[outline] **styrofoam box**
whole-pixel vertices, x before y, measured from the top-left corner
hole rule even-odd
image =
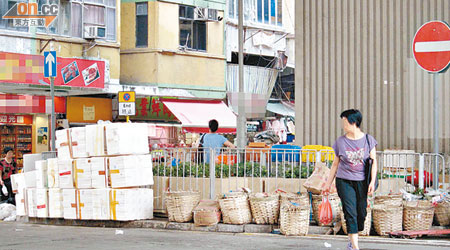
[[[93,219],[95,220],[110,220],[110,199],[109,197],[110,189],[104,188],[100,189],[93,189],[92,192]]]
[[[73,177],[73,160],[63,160],[59,159],[58,162],[59,182],[59,187],[62,188],[74,188]]]
[[[107,162],[108,158],[100,157],[96,158],[91,158],[91,172],[92,188],[107,188],[108,186],[108,175]]]
[[[58,164],[58,160],[57,158],[47,159],[47,179],[48,187],[51,188],[59,188],[59,177]]]
[[[36,199],[36,188],[31,188],[27,189],[27,202],[28,208],[27,206],[28,216],[31,217],[37,217]]]
[[[45,160],[35,161],[36,177],[36,188],[47,188],[47,161]]]
[[[16,193],[15,197],[16,203],[16,215],[19,216],[27,216],[27,204],[26,193],[27,193],[26,189],[25,189],[20,192]]]
[[[77,194],[76,189],[64,189],[62,190],[63,194],[63,209],[64,209],[63,213],[64,219],[77,219],[77,211],[78,207]]]
[[[63,130],[58,130],[55,132],[56,138],[55,144],[57,149],[58,155],[58,159],[71,159],[70,142],[69,137],[70,133],[70,129],[65,129]]]
[[[146,219],[153,219],[153,190],[145,188],[137,188],[135,189],[110,189],[110,201],[111,206],[111,219],[121,221],[139,220]]]
[[[58,188],[50,188],[48,193],[49,215],[50,218],[62,218],[64,217],[63,196],[63,190]]]
[[[11,175],[11,182],[12,190],[17,193],[18,192],[25,192],[25,190],[23,189],[30,188],[35,188],[36,186],[36,171],[30,171],[30,172],[15,174]]]
[[[91,159],[85,158],[80,158],[82,159],[78,159],[74,160],[74,183],[76,188],[84,189],[91,188],[92,188],[91,166]]]
[[[109,158],[109,171],[111,183],[111,188],[126,187],[136,187],[140,186],[153,185],[152,163],[152,159],[151,155],[132,155],[128,156],[124,156],[114,157]]]
[[[78,219],[85,220],[92,220],[93,218],[93,189],[78,189],[77,191],[79,196],[78,209],[79,214],[78,215]]]
[[[88,155],[86,149],[86,138],[85,127],[78,127],[74,128],[70,128],[70,136],[72,156],[74,158],[83,158],[88,157]]]
[[[46,188],[36,188],[36,208],[37,212],[36,213],[38,218],[47,218],[48,216],[48,189]]]
[[[39,160],[42,160],[42,156],[39,152],[38,154],[24,154],[23,157],[23,171],[24,173],[35,170],[35,162]]]
[[[105,124],[106,136],[106,143],[107,153],[109,156],[116,155],[141,154],[149,154],[148,133],[148,128],[147,124],[143,123],[112,123],[110,124]]]
[[[105,126],[102,124],[96,124],[94,125],[88,125],[85,127],[86,139],[86,150],[89,157],[98,156],[106,156],[105,145]]]

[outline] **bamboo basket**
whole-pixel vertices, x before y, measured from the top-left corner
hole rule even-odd
[[[247,194],[240,192],[234,192],[226,194],[219,198],[219,202],[222,213],[223,223],[228,224],[234,224],[238,225],[251,223],[252,217]]]
[[[401,207],[403,203],[403,199],[402,195],[398,195],[397,194],[393,195],[388,195],[376,196],[374,200],[374,205],[381,205],[388,206]]]
[[[425,201],[419,200],[421,201],[408,201],[404,203],[403,218],[403,222],[404,230],[409,231],[428,230],[431,228],[433,220],[435,207],[433,205],[430,201]]]
[[[310,208],[310,204],[309,197],[295,194],[284,193],[286,194],[281,194],[280,223],[280,232],[285,235],[299,236],[303,236],[308,234],[309,228]]]
[[[435,209],[435,218],[437,223],[441,226],[449,226],[450,224],[450,202],[449,200],[445,200],[445,201],[438,203]]]
[[[333,218],[332,222],[330,224],[326,225],[320,223],[319,216],[319,205],[321,204],[323,195],[312,195],[312,199],[313,215],[314,219],[320,227],[321,226],[329,226],[336,222],[340,219],[340,213],[342,209],[341,208],[340,203],[341,203],[340,199],[337,194],[330,194],[332,195],[328,195],[328,198],[332,208]]]
[[[174,192],[167,192],[165,198],[165,199],[169,221],[180,222],[180,223],[192,221],[193,217],[193,210],[198,204],[200,200],[200,193],[195,191],[178,191]]]
[[[256,193],[249,196],[251,211],[254,221],[258,224],[277,224],[279,216],[280,209],[279,196],[278,194],[273,194],[269,195],[264,193]]]
[[[389,232],[402,231],[402,224],[403,210],[402,206],[394,206],[378,205],[374,205],[372,212],[373,221],[374,227],[378,235],[383,236],[387,235]]]
[[[367,207],[367,213],[364,224],[364,230],[359,232],[358,231],[358,235],[363,236],[369,236],[370,234],[371,227],[372,223],[372,215],[371,208],[369,207]],[[340,215],[341,217],[342,227],[344,234],[347,234],[347,227],[345,217],[343,211],[341,211]]]

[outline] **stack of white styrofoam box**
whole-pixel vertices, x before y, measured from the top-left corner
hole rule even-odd
[[[27,202],[28,216],[31,217],[37,217],[36,198],[36,188],[28,188],[27,190],[26,188],[27,194]]]
[[[78,194],[76,189],[64,189],[62,190],[63,198],[63,209],[64,209],[63,213],[64,219],[77,219],[78,209]]]
[[[85,127],[78,127],[74,128],[70,128],[70,138],[71,146],[72,158],[80,158],[87,157],[88,155],[86,149],[86,138]]]
[[[36,213],[37,217],[42,218],[47,218],[48,216],[48,189],[46,188],[36,188],[36,208],[37,212]]]
[[[110,199],[109,197],[110,193],[110,189],[104,188],[100,189],[92,189],[92,193],[93,215],[93,219],[96,220],[110,220]]]
[[[105,124],[106,136],[106,141],[107,155],[111,156],[114,155],[141,154],[149,154],[148,132],[148,128],[147,124],[143,123],[112,123],[110,124]]]
[[[46,188],[47,186],[47,161],[45,160],[35,161],[36,177],[36,188]]]
[[[56,137],[56,141],[55,142],[58,154],[58,159],[69,159],[71,158],[70,141],[70,129],[66,129],[62,130],[57,130],[55,133]]]
[[[28,172],[11,175],[11,182],[12,188],[14,192],[25,192],[25,190],[23,189],[30,188],[35,188],[36,186],[36,171],[32,171]]]
[[[58,159],[56,158],[52,158],[54,159],[48,159],[47,162],[47,173],[48,187],[51,188],[59,188],[59,178],[58,163]]]
[[[77,189],[78,203],[78,218],[76,219],[87,220],[92,220],[93,218],[93,203],[92,205],[93,199],[93,192],[92,194],[93,189]]]
[[[109,171],[111,183],[111,188],[128,187],[135,187],[140,186],[153,185],[152,164],[152,160],[151,155],[132,155],[128,156],[123,156],[113,157],[109,158]]]
[[[73,181],[73,160],[65,160],[59,159],[58,162],[59,182],[59,187],[62,188],[74,188]]]
[[[74,175],[74,183],[76,188],[81,188],[83,189],[92,188],[91,167],[91,159],[85,158],[80,158],[82,159],[77,159],[73,161]]]
[[[26,190],[22,190],[21,192],[16,193],[15,197],[16,203],[16,215],[19,216],[27,216],[27,205],[26,194]]]
[[[39,160],[42,160],[42,154],[38,153],[36,154],[24,154],[23,157],[23,172],[27,172],[34,171],[35,169],[35,162]]]
[[[104,156],[106,155],[105,146],[105,126],[102,124],[98,124],[94,125],[88,125],[85,127],[86,135],[86,150],[89,157],[98,156]]]
[[[91,158],[91,170],[92,188],[107,188],[108,186],[108,173],[107,162],[108,158],[103,157],[100,157],[96,158]]]
[[[111,205],[110,214],[112,220],[127,221],[132,220],[153,219],[153,190],[144,188],[137,188],[135,189],[110,189],[110,207]]]
[[[56,188],[50,188],[48,194],[49,215],[50,218],[63,218],[64,216],[63,197],[63,193],[62,189]]]

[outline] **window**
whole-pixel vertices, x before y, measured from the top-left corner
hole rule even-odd
[[[282,25],[282,18],[283,0],[243,0],[244,6],[244,19],[245,21],[261,23],[280,26]],[[238,6],[239,0],[228,0],[228,14],[230,19],[238,19]]]
[[[28,27],[14,27],[13,24],[13,20],[11,19],[2,19],[1,16],[2,16],[17,3],[24,2],[28,2],[28,0],[1,0],[0,3],[0,29],[16,30],[17,31],[28,32]]]
[[[180,37],[180,46],[195,50],[206,51],[207,46],[206,42],[207,34],[207,25],[205,21],[195,20],[195,7],[188,6],[184,6],[180,5],[179,13]]]
[[[144,3],[136,3],[136,47],[147,47],[148,45],[148,6],[147,2],[142,2]]]

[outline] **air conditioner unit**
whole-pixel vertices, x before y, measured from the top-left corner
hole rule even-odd
[[[97,26],[85,25],[84,28],[84,34],[83,38],[86,39],[93,39],[102,38],[106,38],[106,28]]]
[[[206,8],[196,7],[194,11],[194,20],[203,21],[207,21],[208,19],[208,9]]]
[[[218,10],[214,9],[208,9],[208,20],[211,21],[219,21],[218,12]]]

